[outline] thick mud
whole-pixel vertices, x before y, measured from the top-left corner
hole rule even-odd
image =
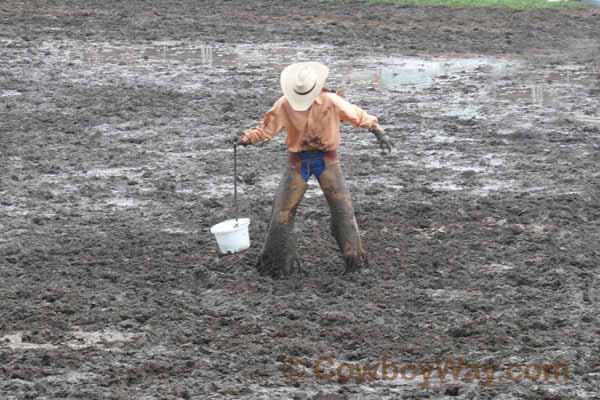
[[[599,9],[524,11],[369,6],[358,2],[160,2],[8,2],[0,4],[0,155],[0,399],[283,399],[478,398],[593,399],[600,393],[599,287],[600,34]],[[331,67],[330,86],[345,89],[346,97],[376,115],[397,143],[393,154],[381,155],[371,134],[344,126],[340,154],[371,266],[358,275],[342,276],[343,262],[329,228],[329,210],[317,183],[313,179],[296,218],[303,268],[287,280],[259,277],[254,267],[270,217],[271,205],[286,157],[282,135],[268,144],[239,150],[241,215],[251,218],[252,248],[242,254],[219,258],[208,228],[232,216],[232,151],[224,139],[254,124],[279,95],[279,73],[288,62],[320,59]]]

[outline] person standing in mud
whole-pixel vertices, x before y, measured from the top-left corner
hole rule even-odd
[[[367,128],[375,135],[382,149],[391,152],[392,142],[379,125],[378,119],[323,87],[329,72],[328,67],[316,62],[303,62],[290,65],[283,70],[280,81],[283,95],[264,116],[258,127],[245,131],[236,143],[240,145],[247,145],[270,139],[285,128],[288,160],[273,206],[272,216],[262,253],[257,263],[259,273],[278,277],[288,275],[297,261],[296,240],[293,229],[296,210],[308,187],[307,181],[313,174],[317,179],[331,209],[331,229],[345,260],[345,273],[350,273],[358,270],[367,263],[366,257],[356,221],[349,191],[346,187],[336,150],[340,142],[340,121],[348,121],[355,127]]]

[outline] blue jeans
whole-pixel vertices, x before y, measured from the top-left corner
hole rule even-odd
[[[296,153],[300,159],[301,163],[300,169],[300,173],[305,182],[309,180],[310,176],[314,175],[318,179],[321,175],[325,169],[325,164],[324,157],[326,153],[322,151],[308,151]]]

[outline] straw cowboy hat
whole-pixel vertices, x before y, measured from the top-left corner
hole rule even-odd
[[[302,62],[290,65],[283,70],[281,76],[281,86],[284,94],[292,108],[297,111],[304,111],[308,109],[316,98],[319,96],[329,72],[329,68],[326,66],[317,62]]]

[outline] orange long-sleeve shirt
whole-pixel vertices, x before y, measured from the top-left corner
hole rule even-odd
[[[287,134],[286,142],[289,152],[297,152],[314,150],[329,151],[335,150],[339,146],[340,140],[339,121],[348,121],[355,127],[372,128],[378,124],[378,119],[367,113],[359,107],[350,103],[336,94],[323,91],[307,111],[295,111],[289,104],[284,96],[277,100],[271,109],[266,113],[258,126],[245,132],[243,136],[253,144],[262,140],[269,140],[285,128]]]

